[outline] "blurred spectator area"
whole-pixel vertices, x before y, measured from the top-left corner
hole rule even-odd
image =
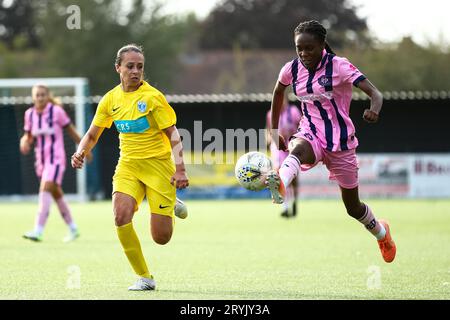
[[[296,54],[294,50],[281,49],[279,50],[243,50],[236,48],[232,50],[218,50],[200,51],[193,53],[184,53],[180,55],[180,68],[174,80],[173,89],[169,91],[179,94],[185,94],[200,93],[205,94],[221,92],[239,93],[258,92],[272,92],[274,86],[277,80],[280,70],[285,63],[295,58]]]

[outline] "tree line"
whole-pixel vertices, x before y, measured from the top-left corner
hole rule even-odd
[[[147,66],[145,75],[159,88],[169,91],[175,79],[180,76],[181,54],[206,50],[230,50],[237,46],[244,50],[293,49],[293,29],[303,20],[315,19],[321,21],[329,30],[328,41],[337,54],[348,57],[382,90],[447,90],[450,82],[450,52],[448,44],[432,44],[420,46],[407,37],[397,43],[380,43],[371,37],[365,19],[357,16],[356,9],[345,0],[221,0],[205,19],[199,19],[194,14],[172,15],[164,13],[164,1],[74,0],[12,0],[0,2],[0,77],[62,77],[80,76],[89,78],[92,94],[102,94],[119,81],[113,67],[116,52],[123,44],[136,43],[144,45]],[[80,10],[69,10],[71,6]]]

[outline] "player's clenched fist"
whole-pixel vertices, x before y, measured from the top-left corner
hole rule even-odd
[[[26,135],[24,135],[20,140],[20,150],[22,154],[26,155],[30,152],[32,143],[32,138],[30,138]]]
[[[82,150],[80,153],[76,152],[72,155],[71,160],[71,164],[73,168],[78,168],[78,169],[82,168],[84,161],[85,154],[85,150]]]
[[[180,171],[176,171],[174,175],[171,178],[171,179],[170,183],[176,187],[178,189],[183,189],[189,186],[189,181],[187,176],[185,172]]]
[[[363,118],[366,122],[373,123],[377,122],[379,117],[377,113],[368,109],[367,109],[364,111]]]

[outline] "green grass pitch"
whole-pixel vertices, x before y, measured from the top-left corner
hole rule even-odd
[[[156,244],[150,239],[148,205],[144,203],[135,217],[134,222],[146,259],[157,282],[157,290],[153,292],[128,292],[126,288],[136,280],[117,239],[110,202],[71,204],[73,215],[80,228],[81,237],[73,243],[66,244],[61,241],[67,229],[53,204],[43,242],[35,243],[21,238],[22,234],[31,228],[35,220],[36,203],[0,203],[0,299],[148,299],[152,300],[179,299],[211,300],[254,299],[450,299],[450,200],[367,200],[377,216],[389,220],[397,248],[397,258],[392,264],[386,264],[382,259],[375,239],[357,222],[347,216],[340,200],[306,200],[300,202],[298,218],[289,220],[279,217],[279,208],[268,200],[214,201],[187,201],[190,217],[186,220],[177,219],[172,240],[165,247]]]

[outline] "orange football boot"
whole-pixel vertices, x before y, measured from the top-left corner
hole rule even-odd
[[[381,251],[381,253],[385,262],[389,263],[393,261],[395,257],[396,253],[396,246],[391,236],[389,225],[386,220],[379,220],[379,223],[383,225],[386,231],[386,234],[384,238],[380,240],[378,240],[378,244]]]

